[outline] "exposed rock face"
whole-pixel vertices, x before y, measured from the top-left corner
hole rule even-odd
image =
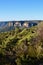
[[[14,25],[13,24],[12,22],[8,22],[8,25],[9,27]]]
[[[40,22],[38,21],[10,21],[4,22],[5,21],[1,22],[0,23],[0,31],[2,31],[3,33],[4,30],[7,31],[14,29],[16,27],[20,27],[21,28],[25,27],[28,28],[36,25]]]
[[[26,23],[23,23],[23,27],[29,27],[29,23],[28,22],[24,22]]]
[[[14,27],[21,27],[21,23],[19,22],[15,22]]]

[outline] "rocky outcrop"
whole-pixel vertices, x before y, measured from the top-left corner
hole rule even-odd
[[[21,23],[19,22],[15,22],[14,27],[21,27]]]
[[[11,27],[9,26],[13,26],[13,22],[8,22],[8,26]]]
[[[29,23],[28,22],[24,22],[26,23],[23,23],[23,27],[29,27]]]

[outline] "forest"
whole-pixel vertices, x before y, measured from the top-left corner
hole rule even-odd
[[[1,32],[0,35],[0,65],[43,65],[43,22],[40,22],[39,24],[30,28],[24,28],[20,29],[19,27],[17,28],[14,29],[16,30],[12,30],[7,32]]]

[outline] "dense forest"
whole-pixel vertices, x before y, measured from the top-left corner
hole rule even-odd
[[[21,28],[15,28],[15,30],[9,31],[8,32],[4,32],[0,33],[0,65],[43,65],[43,22],[42,22],[37,25],[30,28],[25,28],[19,29]]]

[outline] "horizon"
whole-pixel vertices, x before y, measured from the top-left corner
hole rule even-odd
[[[42,15],[43,11],[43,0],[0,0],[0,21],[11,21],[14,20],[12,21],[16,20],[14,21],[18,20],[16,21],[25,20],[43,20],[43,13]]]
[[[22,21],[43,21],[43,20],[1,20],[0,22],[8,22],[19,21],[17,22]]]

